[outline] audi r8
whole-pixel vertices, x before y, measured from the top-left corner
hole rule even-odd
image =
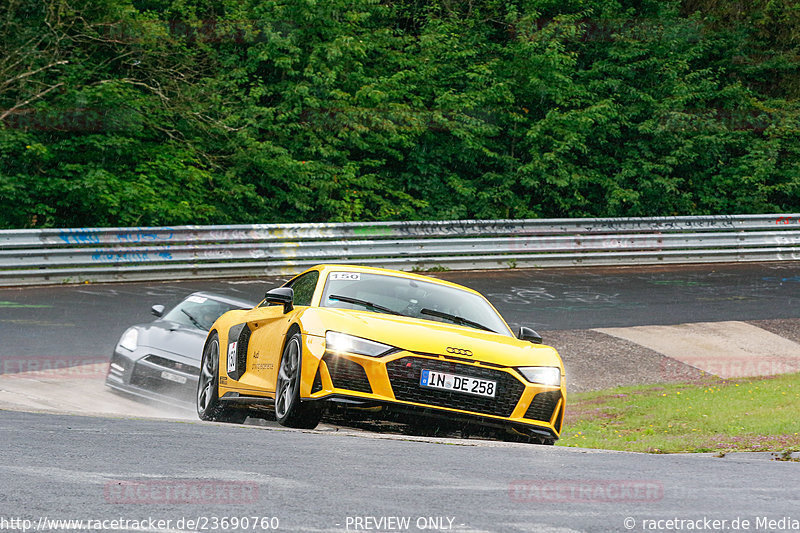
[[[185,407],[192,408],[200,369],[200,357],[205,339],[211,326],[220,315],[233,309],[253,308],[256,303],[205,292],[197,292],[188,296],[165,314],[164,305],[153,305],[150,312],[157,318],[152,323],[133,325],[122,334],[112,354],[105,385],[115,390],[139,397]]]
[[[552,444],[561,432],[566,395],[564,367],[556,349],[542,344],[539,334],[523,326],[516,336],[495,308],[481,294],[463,286],[417,274],[373,268],[337,265],[318,265],[294,277],[283,286],[267,292],[264,300],[253,309],[228,311],[213,324],[204,345],[196,399],[197,413],[202,420],[241,422],[255,409],[273,409],[276,420],[287,427],[314,428],[320,422],[324,406],[335,405],[440,421],[496,430],[500,433],[543,444]]]

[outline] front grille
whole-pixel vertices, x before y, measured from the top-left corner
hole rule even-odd
[[[561,391],[550,391],[540,393],[535,396],[524,416],[527,419],[549,422],[558,403],[561,398]]]
[[[143,358],[146,361],[165,368],[171,369],[190,374],[199,375],[200,371],[199,367],[197,367],[158,356],[154,355],[149,355]]]
[[[359,364],[348,359],[327,353],[322,357],[329,371],[334,387],[344,389],[369,393],[373,392],[364,368]]]
[[[134,366],[130,381],[131,385],[158,393],[183,399],[187,401],[193,400],[196,390],[197,385],[196,381],[189,379],[183,384],[164,379],[161,375],[162,370],[150,367],[137,362]]]
[[[387,370],[396,399],[440,407],[444,407],[491,415],[507,417],[513,412],[525,387],[522,383],[507,372],[447,361],[410,357],[405,357],[387,363]],[[424,369],[491,380],[497,383],[496,397],[492,398],[430,388],[424,388],[420,386],[421,372]]]

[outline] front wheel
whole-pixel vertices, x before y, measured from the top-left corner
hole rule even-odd
[[[223,405],[219,398],[218,394],[219,342],[218,334],[214,331],[209,338],[204,349],[201,362],[201,371],[198,381],[196,408],[200,420],[239,423],[243,423],[249,414],[245,409],[233,409]]]
[[[302,338],[300,333],[296,332],[288,338],[282,356],[278,374],[275,402],[275,413],[277,421],[283,426],[295,428],[312,429],[317,426],[322,416],[322,409],[318,402],[301,402],[300,395],[302,352]]]

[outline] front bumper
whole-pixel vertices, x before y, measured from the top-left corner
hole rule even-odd
[[[194,408],[199,374],[199,361],[155,348],[142,346],[131,352],[117,346],[111,357],[106,383],[109,387],[138,397],[180,407]]]
[[[387,412],[404,412],[419,416],[488,427],[508,428],[546,438],[557,439],[561,431],[566,396],[564,379],[560,387],[529,383],[512,368],[442,355],[413,353],[404,351],[380,358],[325,352],[319,360],[309,358],[316,368],[304,368],[304,376],[314,371],[309,390],[301,390],[301,397],[310,400],[328,400],[348,403],[353,406],[380,406]],[[494,398],[420,387],[420,376],[423,369],[495,381],[498,388]]]

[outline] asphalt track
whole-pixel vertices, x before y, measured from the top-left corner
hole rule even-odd
[[[471,287],[485,294],[513,327],[526,325],[541,331],[679,324],[698,322],[800,318],[800,262],[651,267],[544,269],[436,273],[432,275]],[[109,355],[121,333],[131,324],[152,320],[148,310],[152,304],[173,305],[195,290],[209,290],[258,301],[267,290],[283,283],[284,278],[266,277],[262,280],[108,284],[0,289],[0,355],[8,357],[56,355],[91,360]]]
[[[737,454],[719,459],[706,454],[682,455],[650,455],[528,445],[449,440],[417,440],[407,437],[327,431],[314,432],[245,426],[2,412],[0,422],[4,445],[0,450],[0,480],[4,489],[0,501],[0,518],[29,519],[33,525],[52,519],[113,520],[172,520],[170,527],[146,527],[146,532],[204,530],[185,521],[230,517],[277,517],[280,532],[382,531],[533,532],[546,533],[648,531],[735,531],[734,520],[750,522],[749,531],[792,531],[788,528],[755,526],[792,515],[799,520],[798,463],[772,461],[767,455]],[[407,516],[409,526],[379,527],[379,520]]]
[[[218,520],[225,517],[277,517],[279,531],[423,531],[570,533],[580,531],[800,531],[798,462],[776,461],[767,454],[734,454],[719,458],[708,455],[647,455],[469,440],[428,438],[357,431],[326,425],[319,431],[303,432],[268,426],[227,426],[190,420],[159,420],[130,416],[91,416],[0,410],[0,530],[68,530],[64,525],[46,528],[52,519],[127,520],[123,531],[266,531],[265,522],[237,528]],[[698,322],[800,319],[800,263],[654,268],[527,270],[499,272],[451,272],[435,274],[483,291],[513,325],[530,325],[556,338],[561,331]],[[193,290],[211,290],[254,299],[282,281],[274,278],[253,282],[198,282],[97,285],[0,290],[0,355],[4,358],[62,355],[81,361],[105,361],[120,333],[132,323],[150,320],[149,307],[154,303],[173,304]],[[120,524],[105,523],[105,530]]]

